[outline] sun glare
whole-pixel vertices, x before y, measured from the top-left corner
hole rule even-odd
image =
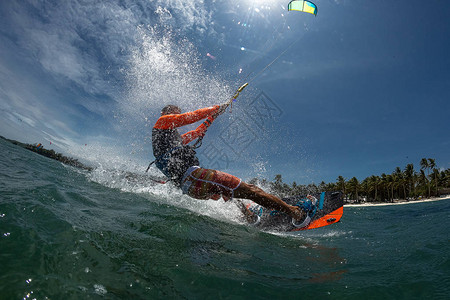
[[[286,6],[289,1],[283,0],[248,0],[244,3],[250,8],[248,9],[253,9],[258,12],[261,10],[269,10],[275,6],[276,5],[281,5],[285,4]]]

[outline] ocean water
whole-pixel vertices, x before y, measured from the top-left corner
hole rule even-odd
[[[0,299],[450,299],[450,200],[394,206],[372,207],[345,207],[342,222],[323,228],[292,234],[261,232],[241,222],[234,204],[189,199],[170,187],[154,185],[130,178],[116,170],[80,171],[0,140],[0,281]]]

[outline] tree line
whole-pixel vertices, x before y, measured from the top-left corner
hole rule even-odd
[[[31,151],[36,152],[36,153],[61,162],[68,165],[78,168],[84,169],[89,171],[93,169],[92,167],[86,166],[74,158],[68,157],[56,152],[53,149],[49,150],[37,145],[42,145],[40,144],[27,144],[19,142],[15,140],[8,139],[0,135],[0,139],[2,139],[16,145]]]
[[[299,185],[295,181],[290,184],[284,183],[281,174],[277,174],[271,182],[264,179],[254,178],[249,181],[249,183],[267,187],[275,194],[281,197],[296,195],[314,194],[326,191],[342,191],[345,202],[394,202],[394,200],[404,200],[409,201],[424,198],[436,197],[445,194],[450,194],[450,169],[440,170],[436,164],[435,159],[429,158],[423,158],[420,162],[420,169],[416,171],[413,164],[407,164],[404,168],[396,167],[394,171],[390,174],[373,175],[368,177],[361,181],[354,177],[347,179],[342,176],[338,176],[335,182],[326,183],[323,181],[318,185],[311,183],[307,185]]]

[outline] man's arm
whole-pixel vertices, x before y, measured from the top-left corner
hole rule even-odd
[[[161,116],[157,121],[154,128],[159,129],[172,129],[186,125],[191,124],[208,117],[214,115],[218,111],[220,107],[219,105],[214,105],[216,106],[199,109],[194,111],[181,114],[172,114]]]
[[[188,132],[182,135],[181,134],[183,144],[187,144],[194,140],[195,139],[201,136],[203,136],[207,129],[212,123],[214,120],[214,119],[211,115],[209,118],[194,130]]]

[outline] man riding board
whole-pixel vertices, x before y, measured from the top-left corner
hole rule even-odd
[[[152,139],[153,153],[156,159],[155,164],[174,184],[181,188],[183,193],[197,199],[212,199],[217,200],[222,196],[225,202],[232,198],[248,199],[264,207],[286,213],[296,221],[302,221],[307,214],[297,206],[289,205],[276,196],[265,192],[257,186],[249,184],[234,176],[217,170],[201,168],[194,147],[188,145],[191,141],[202,137],[215,118],[225,111],[229,103],[226,104],[203,108],[190,112],[182,113],[180,107],[173,105],[166,105],[161,112],[161,116],[156,122],[152,131]],[[178,132],[177,128],[203,120],[207,119],[195,129],[182,135]],[[241,209],[249,221],[253,214],[241,204]]]

